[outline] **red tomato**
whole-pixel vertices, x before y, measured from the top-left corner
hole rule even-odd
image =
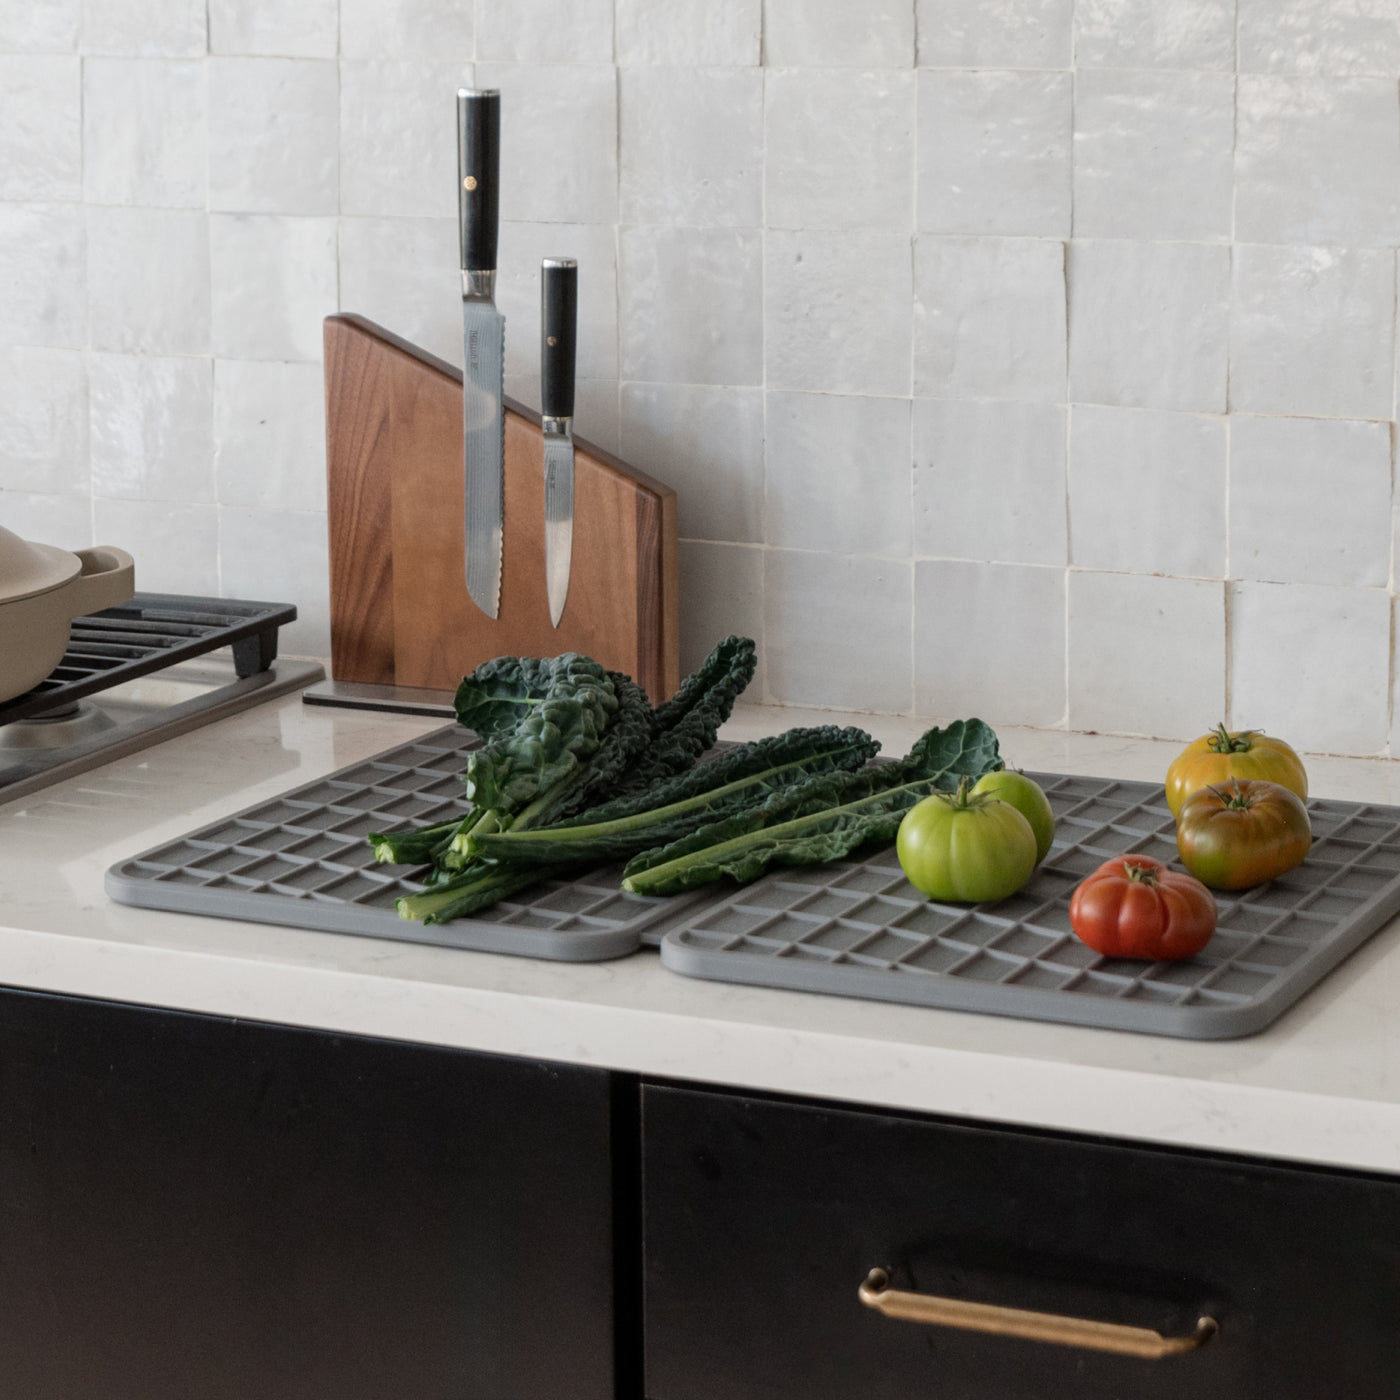
[[[1201,950],[1214,932],[1217,916],[1215,898],[1199,880],[1173,870],[1151,857],[1130,854],[1106,862],[1077,885],[1070,903],[1070,920],[1074,932],[1084,943],[1105,956],[1159,961],[1189,958]]]

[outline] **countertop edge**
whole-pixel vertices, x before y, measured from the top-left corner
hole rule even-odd
[[[162,946],[125,943],[0,926],[0,985],[23,990],[609,1069],[661,1078],[1042,1129],[1345,1169],[1400,1174],[1400,1106],[1332,1095],[1158,1075],[1145,1072],[930,1045],[914,1045],[821,1031],[481,987],[385,979],[369,973]]]

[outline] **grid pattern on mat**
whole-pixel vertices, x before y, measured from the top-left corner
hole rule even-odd
[[[620,866],[605,867],[565,880],[545,880],[473,918],[430,927],[397,918],[394,900],[422,888],[414,868],[376,863],[366,838],[369,832],[446,821],[469,811],[460,779],[465,753],[479,742],[468,730],[453,724],[124,861],[108,871],[107,890],[118,902],[296,926],[564,960],[591,960],[628,954],[695,902],[695,895],[678,902],[637,897],[620,890]]]
[[[697,976],[1199,1038],[1238,1036],[1261,1029],[1400,909],[1400,808],[1314,800],[1308,804],[1315,842],[1304,864],[1275,881],[1236,894],[1218,893],[1218,929],[1201,955],[1179,963],[1105,959],[1074,938],[1068,906],[1075,884],[1105,860],[1129,852],[1175,861],[1174,823],[1158,785],[1038,773],[1058,822],[1055,846],[1027,886],[1007,900],[980,907],[929,902],[905,880],[892,847],[862,859],[775,873],[688,918],[662,941],[662,959],[675,970]]]

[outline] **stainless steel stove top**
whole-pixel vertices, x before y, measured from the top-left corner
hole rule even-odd
[[[0,704],[0,802],[6,801],[324,678],[319,663],[277,659],[279,628],[297,617],[293,604],[138,592],[126,603],[73,621],[66,653],[51,675],[29,692]]]
[[[0,725],[0,802],[5,802],[256,705],[300,689],[324,678],[324,668],[316,662],[282,659],[249,676],[239,677],[232,654],[215,651],[127,681],[40,717],[22,718]]]

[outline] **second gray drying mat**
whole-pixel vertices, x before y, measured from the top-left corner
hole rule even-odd
[[[1238,893],[1217,892],[1218,929],[1201,955],[1179,963],[1104,959],[1071,932],[1068,901],[1076,884],[1105,860],[1131,851],[1176,863],[1175,827],[1161,785],[1033,773],[1047,792],[1058,823],[1054,848],[1026,886],[1010,899],[981,907],[929,902],[906,882],[892,846],[857,860],[773,872],[717,903],[692,909],[661,941],[662,963],[678,973],[704,978],[1190,1038],[1231,1038],[1259,1032],[1400,910],[1400,807],[1313,800],[1308,803],[1314,842],[1305,864],[1275,881]]]
[[[413,867],[376,863],[366,839],[369,832],[444,822],[469,810],[461,780],[467,751],[478,745],[475,736],[455,723],[115,864],[106,874],[106,892],[121,904],[565,961],[597,961],[630,954],[682,919],[696,903],[715,899],[709,891],[672,899],[644,898],[621,891],[621,865],[606,867],[565,880],[546,880],[474,917],[429,927],[397,916],[395,898],[421,889]]]

